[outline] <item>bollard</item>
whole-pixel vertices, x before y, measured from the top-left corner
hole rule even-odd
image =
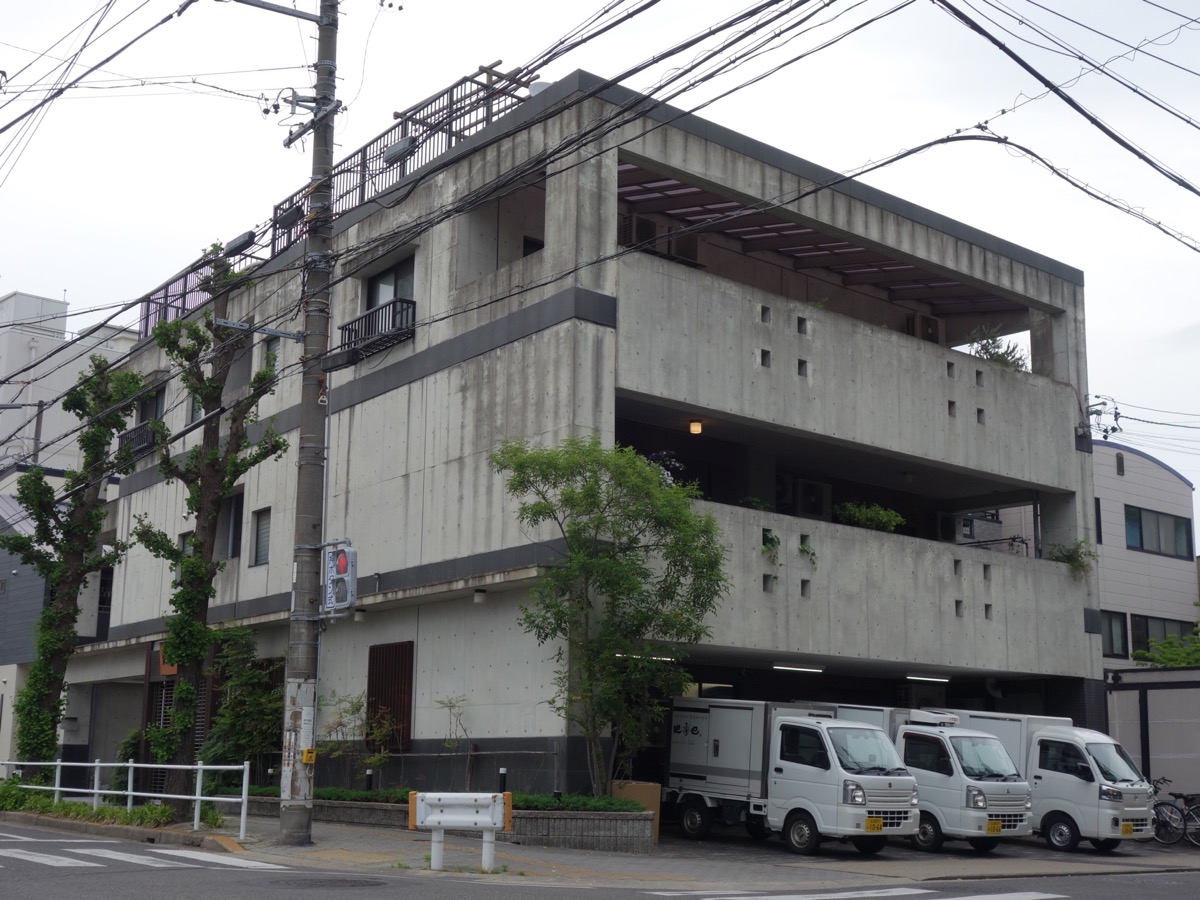
[[[373,788],[373,769],[369,768],[365,770],[365,790],[370,792]]]
[[[507,768],[500,768],[498,775],[498,787],[497,789],[498,793],[503,793],[507,790],[506,785]]]

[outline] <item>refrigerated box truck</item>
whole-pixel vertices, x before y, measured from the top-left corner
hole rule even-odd
[[[1003,837],[1028,837],[1032,832],[1030,786],[998,737],[981,731],[960,727],[957,714],[904,708],[795,701],[798,706],[810,708],[814,713],[871,723],[883,728],[892,739],[903,762],[916,779],[919,793],[919,825],[912,842],[921,850],[937,851],[946,839],[963,839],[976,851],[986,852],[995,848]]]
[[[807,716],[798,708],[759,701],[678,699],[672,704],[668,764],[663,800],[666,805],[675,804],[684,836],[703,839],[714,824],[742,825],[756,838],[779,834],[794,853],[814,854],[824,839],[848,840],[864,855],[880,852],[889,836],[908,837],[917,830],[917,781],[904,767],[887,734],[878,726],[845,720]]]
[[[1083,838],[1103,852],[1114,850],[1123,839],[1151,835],[1153,790],[1121,744],[1102,732],[1077,727],[1067,718],[950,709],[937,711],[957,714],[961,725],[996,736],[1020,765],[1032,788],[1032,826],[1054,850],[1074,850]]]

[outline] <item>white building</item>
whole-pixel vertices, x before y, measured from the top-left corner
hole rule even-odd
[[[1056,261],[832,173],[781,150],[665,107],[637,106],[638,96],[580,71],[527,98],[480,87],[441,128],[422,133],[420,109],[342,164],[336,226],[333,350],[326,359],[329,430],[324,540],[350,537],[358,550],[360,611],[320,635],[320,692],[366,693],[397,720],[395,781],[430,783],[463,764],[438,758],[451,726],[445,703],[456,699],[467,740],[487,754],[480,771],[507,764],[510,788],[580,787],[584,767],[575,742],[549,707],[554,653],[520,629],[517,611],[553,548],[523,530],[486,456],[506,436],[548,443],[582,432],[651,452],[672,451],[699,485],[726,538],[733,589],[712,622],[712,641],[687,649],[695,681],[743,697],[998,706],[1104,720],[1099,608],[1094,576],[1079,579],[1066,564],[955,544],[964,512],[1036,504],[1041,543],[1093,542],[1092,461],[1087,419],[1082,273]],[[234,382],[240,383],[270,350],[279,356],[280,388],[260,409],[292,443],[285,460],[252,470],[224,515],[227,543],[212,619],[253,624],[266,657],[285,653],[292,572],[299,345],[257,336]],[[150,718],[171,690],[154,651],[170,607],[171,572],[138,550],[116,571],[110,640],[86,648],[71,666],[72,704],[110,721],[144,687]],[[236,319],[296,329],[301,191],[277,206],[269,260],[231,306]],[[181,493],[147,460],[119,485],[118,534],[144,513],[162,528],[189,531]],[[1032,373],[1016,372],[953,350],[980,324],[1030,334]],[[144,309],[145,328],[201,304],[192,271],[151,293]],[[896,509],[907,522],[893,535],[835,523],[834,507],[852,500]],[[169,380],[158,412],[175,432],[187,425],[190,403]],[[402,133],[421,137],[414,156],[388,167],[383,158]],[[164,357],[147,342],[133,364],[144,373],[167,371]],[[779,664],[822,669],[822,674],[779,671]],[[94,735],[94,756],[112,750]]]
[[[1192,633],[1199,614],[1195,603],[1200,600],[1193,527],[1193,484],[1173,469],[1140,449],[1102,440],[1095,445],[1094,472],[1096,503],[1100,605],[1103,622],[1102,650],[1106,668],[1116,668],[1130,660],[1133,652],[1149,650],[1149,641]]]
[[[80,463],[75,433],[78,417],[62,408],[61,397],[75,384],[80,373],[89,367],[89,357],[96,353],[115,363],[137,343],[137,332],[112,326],[101,326],[79,336],[66,331],[69,308],[67,302],[12,291],[0,298],[0,371],[5,374],[0,391],[0,529],[25,529],[24,512],[16,501],[16,479],[33,465],[41,467],[52,481]],[[44,600],[44,585],[39,576],[15,558],[0,552],[0,759],[13,759],[13,703],[35,654],[34,631]],[[107,599],[112,575],[92,579],[82,605],[79,633],[86,641],[103,635],[107,626]],[[63,734],[64,750],[68,757],[77,750],[86,754],[87,742],[78,745],[74,728]]]

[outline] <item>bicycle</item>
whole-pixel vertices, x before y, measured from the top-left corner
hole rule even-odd
[[[1200,794],[1169,792],[1171,797],[1175,800],[1177,808],[1181,809],[1184,819],[1185,835],[1194,846],[1200,847]]]
[[[1169,846],[1179,842],[1188,830],[1184,812],[1180,810],[1175,801],[1156,800],[1152,809],[1151,831],[1148,835],[1136,837],[1135,840],[1143,843],[1152,839]],[[1157,797],[1161,788],[1172,783],[1169,778],[1161,777],[1153,780],[1152,785],[1153,796]]]

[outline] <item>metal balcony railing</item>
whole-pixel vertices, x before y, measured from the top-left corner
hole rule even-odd
[[[118,436],[118,450],[122,451],[129,448],[135,457],[141,457],[151,452],[155,444],[155,433],[153,428],[154,422],[148,421],[140,424]]]
[[[342,342],[337,351],[351,351],[355,360],[383,351],[399,343],[413,339],[415,329],[415,300],[398,299],[373,309],[340,327]]]

